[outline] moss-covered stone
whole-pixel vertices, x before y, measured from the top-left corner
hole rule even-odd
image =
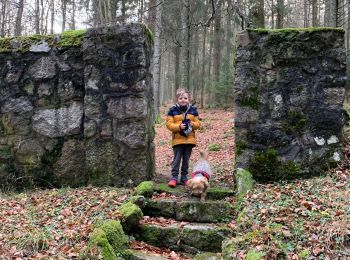
[[[221,252],[222,242],[228,236],[232,235],[232,230],[227,227],[222,226],[220,227],[212,227],[200,226],[186,226],[183,230],[181,237],[181,240],[184,245],[196,248],[200,250],[214,252]]]
[[[263,253],[255,250],[249,250],[246,256],[246,260],[259,260],[263,259]]]
[[[141,209],[136,205],[130,202],[129,202],[122,204],[121,207],[120,206],[119,211],[122,216],[122,224],[125,230],[127,231],[131,231],[139,226],[139,222],[142,218],[143,217],[143,213]]]
[[[152,225],[144,225],[140,227],[140,238],[147,243],[148,243],[155,246],[162,247],[173,247],[173,248],[177,246],[177,243],[180,239],[180,231],[178,227],[176,226],[171,226],[163,227]]]
[[[144,31],[149,41],[153,46],[154,43],[154,35],[152,31],[150,30],[146,24],[143,24]]]
[[[235,152],[236,150],[236,155],[241,155],[244,149],[245,150],[247,147],[247,143],[244,141],[241,140],[237,142],[235,148],[236,148]]]
[[[291,161],[282,161],[278,158],[277,151],[274,149],[270,148],[265,151],[255,153],[254,157],[252,158],[249,170],[252,174],[255,180],[264,182],[268,181],[287,180],[294,179],[300,176],[301,171],[300,166]]]
[[[152,196],[154,188],[154,183],[151,181],[143,181],[145,182],[141,182],[136,188],[134,194],[137,195],[141,195],[147,197],[148,197]]]
[[[135,195],[137,196],[131,196],[128,201],[134,204],[135,204],[141,208],[143,208],[145,205],[146,201],[145,197],[140,195]]]
[[[236,174],[236,186],[237,201],[241,201],[244,197],[247,192],[253,188],[253,179],[252,174],[248,171],[244,169],[240,168],[238,168]]]
[[[309,27],[307,28],[291,28],[273,29],[264,29],[260,28],[256,29],[252,29],[248,28],[247,31],[250,31],[260,33],[272,33],[277,32],[284,33],[303,32],[309,32],[332,31],[336,31],[340,32],[345,33],[345,31],[343,28],[329,27]]]
[[[117,260],[117,257],[114,251],[107,238],[106,234],[103,230],[99,228],[95,228],[93,232],[91,234],[89,239],[88,248],[87,252],[94,251],[93,249],[97,248],[99,252],[105,260]],[[89,256],[90,255],[86,256],[89,257]]]
[[[282,127],[284,131],[288,134],[296,133],[300,133],[304,128],[306,125],[306,119],[305,115],[300,112],[294,111],[289,111],[286,118],[285,118],[283,124],[282,122]]]
[[[176,201],[172,200],[148,200],[145,207],[144,212],[146,215],[153,216],[160,216],[168,218],[174,218],[176,217],[175,210]]]
[[[70,30],[64,32],[60,35],[38,35],[38,34],[27,36],[10,37],[0,38],[0,53],[8,53],[13,51],[17,51],[23,53],[29,51],[31,46],[36,45],[45,41],[49,47],[60,47],[77,46],[81,46],[86,30]]]
[[[100,223],[96,224],[96,228],[98,228],[102,229],[105,233],[109,243],[112,247],[115,253],[121,255],[119,254],[123,255],[125,250],[127,249],[129,240],[127,234],[126,236],[124,232],[122,226],[120,222],[116,220],[107,220],[107,221]]]
[[[229,260],[233,259],[233,257],[234,253],[239,249],[236,246],[236,245],[232,239],[228,238],[222,242],[222,256],[224,260]]]
[[[57,43],[57,46],[60,47],[77,46],[81,46],[86,32],[85,28],[81,30],[69,30],[65,31],[60,35],[60,39]]]

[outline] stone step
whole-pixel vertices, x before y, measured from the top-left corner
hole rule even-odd
[[[138,250],[129,249],[130,253],[132,254],[129,259],[132,260],[164,260],[167,259],[162,256],[157,254],[155,254],[145,253],[145,252]]]
[[[227,197],[235,196],[235,192],[231,189],[217,187],[213,187],[208,190],[207,195],[207,199],[212,200],[221,200]],[[169,187],[167,184],[155,184],[154,191],[158,193],[166,192],[167,193],[175,195],[183,195],[184,193],[188,193],[184,186],[180,185],[179,185],[174,188]]]
[[[156,199],[148,199],[145,204],[143,211],[144,215],[152,216],[157,217],[161,216],[166,218],[170,218],[181,221],[202,222],[227,222],[234,218],[234,208],[229,202],[225,201],[221,201],[209,200],[202,202],[195,199],[186,200],[182,198],[180,199],[164,199],[160,200]]]
[[[192,254],[196,254],[203,251],[208,252],[221,252],[221,246],[222,242],[225,238],[233,235],[233,231],[229,227],[222,225],[203,223],[190,223],[176,222],[171,224],[162,226],[157,224],[144,224],[140,225],[140,230],[138,235],[138,239],[154,246],[168,248],[175,251],[181,251]]]

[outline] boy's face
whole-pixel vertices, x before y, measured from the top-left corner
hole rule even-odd
[[[183,94],[178,97],[177,103],[181,106],[187,106],[190,102],[189,95],[186,93]]]

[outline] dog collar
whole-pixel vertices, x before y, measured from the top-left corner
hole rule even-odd
[[[194,178],[195,176],[200,174],[205,177],[209,180],[210,179],[210,175],[207,173],[203,171],[197,171],[192,173],[191,178]]]

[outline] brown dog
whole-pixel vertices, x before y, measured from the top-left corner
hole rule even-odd
[[[212,173],[211,170],[209,163],[207,160],[208,155],[207,152],[201,151],[200,152],[200,156],[201,156],[200,160],[196,163],[193,169],[193,172],[191,176],[191,179],[189,179],[187,184],[191,191],[191,194],[195,196],[200,197],[200,201],[204,201],[206,197],[207,193],[207,191],[210,187],[209,182],[210,177]]]

